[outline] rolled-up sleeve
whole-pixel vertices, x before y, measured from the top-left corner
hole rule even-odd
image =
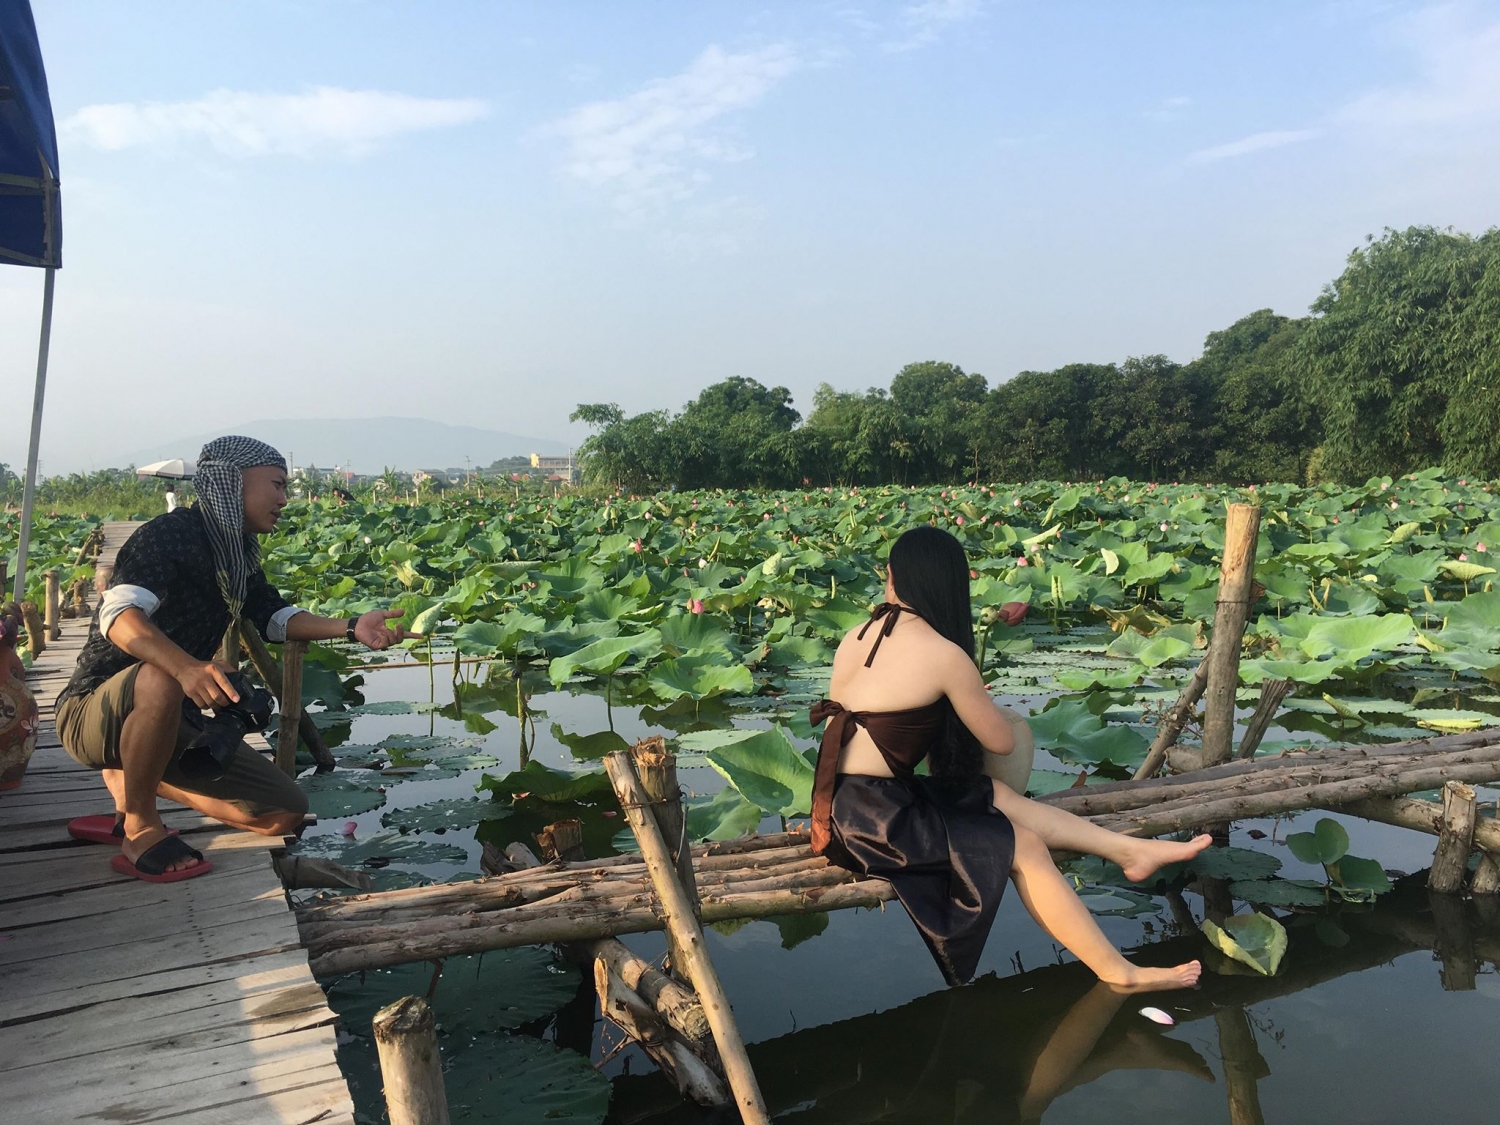
[[[104,594],[100,601],[99,614],[99,628],[102,635],[108,638],[111,627],[121,614],[131,608],[140,609],[148,617],[154,615],[161,603],[161,599],[149,589],[137,585],[114,583]]]
[[[299,611],[296,607],[291,606],[269,582],[261,570],[255,569],[248,575],[244,612],[267,641],[278,642],[285,640],[285,626],[287,621]]]

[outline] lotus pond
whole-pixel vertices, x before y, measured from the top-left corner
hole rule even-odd
[[[303,779],[322,822],[296,847],[371,870],[382,888],[476,876],[482,842],[526,841],[553,820],[579,817],[590,856],[631,846],[597,759],[643,735],[665,734],[679,753],[695,837],[724,838],[797,820],[807,812],[814,742],[805,709],[821,693],[833,641],[868,613],[886,544],[912,522],[934,520],[967,542],[976,604],[1028,601],[1033,612],[1015,628],[981,618],[982,668],[998,699],[1032,715],[1040,748],[1033,792],[1127,774],[1199,656],[1215,593],[1225,500],[1258,499],[1264,508],[1256,574],[1265,589],[1247,630],[1242,719],[1266,676],[1298,683],[1260,752],[1325,741],[1389,741],[1500,724],[1500,602],[1487,561],[1500,521],[1489,486],[1426,473],[1349,488],[1233,490],[1123,482],[936,490],[844,490],[527,502],[474,498],[425,507],[300,507],[268,549],[267,572],[301,604],[338,614],[393,601],[433,637],[404,658],[430,665],[371,671],[337,646],[311,652],[305,692],[341,768]],[[1500,917],[1427,896],[1417,873],[1431,860],[1430,837],[1313,813],[1287,821],[1238,822],[1228,849],[1140,888],[1099,862],[1073,864],[1071,874],[1118,944],[1162,963],[1203,955],[1211,968],[1200,991],[1155,998],[1177,1024],[1163,1029],[1138,1014],[1147,1001],[1106,995],[1009,901],[973,985],[947,990],[900,909],[750,922],[709,937],[772,1110],[787,1121],[1222,1120],[1256,1098],[1264,1119],[1413,1120],[1443,1078],[1457,1119],[1479,1118],[1484,1091],[1473,1082],[1500,1032]],[[325,981],[347,1027],[342,1057],[366,1119],[381,1117],[368,1016],[394,996],[433,989],[455,1119],[479,1121],[703,1121],[602,1024],[576,970],[539,949],[450,959],[435,982],[430,964]],[[1224,911],[1280,916],[1288,949],[1273,977],[1218,956],[1198,932],[1200,919]],[[662,943],[652,934],[629,943],[654,955]]]

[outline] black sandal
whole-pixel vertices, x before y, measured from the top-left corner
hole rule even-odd
[[[212,870],[212,864],[204,860],[202,853],[186,844],[179,836],[167,836],[147,850],[133,863],[122,853],[112,857],[111,864],[112,870],[149,882],[161,883],[174,882],[198,876]],[[170,865],[186,857],[199,861],[191,866],[171,871],[166,870]]]

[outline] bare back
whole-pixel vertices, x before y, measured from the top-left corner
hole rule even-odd
[[[877,627],[858,637],[863,626],[846,633],[835,655],[828,696],[850,711],[900,711],[928,706],[947,696],[961,719],[985,748],[999,754],[1009,753],[1015,742],[1010,726],[994,704],[970,656],[913,613],[902,613],[886,637]],[[841,753],[838,772],[887,777],[893,774],[867,731],[859,727]],[[878,640],[880,646],[874,660],[865,665]]]

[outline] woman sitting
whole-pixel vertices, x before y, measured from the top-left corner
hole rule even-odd
[[[891,883],[951,985],[972,978],[1007,881],[1014,882],[1026,908],[1041,926],[1108,984],[1146,988],[1191,987],[1202,972],[1198,960],[1165,969],[1136,967],[1116,949],[1055,865],[1049,848],[1091,854],[1116,862],[1131,881],[1142,881],[1163,865],[1192,858],[1212,842],[1207,834],[1182,843],[1127,837],[1023,796],[1030,763],[1021,774],[1004,768],[1021,731],[1029,749],[1029,729],[1021,715],[996,707],[974,662],[975,647],[965,551],[952,534],[925,525],[903,533],[890,552],[884,599],[871,621],[845,636],[835,657],[828,697],[811,711],[814,724],[825,722],[814,787],[812,847],[838,865]],[[918,777],[913,770],[926,757],[931,776]]]

